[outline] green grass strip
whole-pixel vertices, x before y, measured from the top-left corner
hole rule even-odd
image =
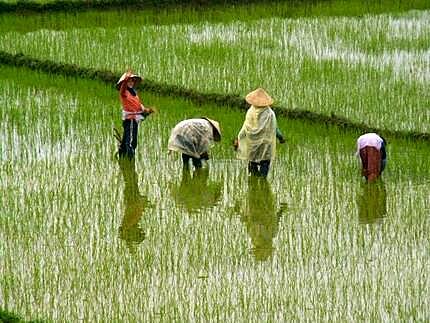
[[[430,133],[425,133],[413,131],[396,131],[388,129],[380,129],[361,123],[353,122],[345,118],[332,114],[330,116],[321,114],[307,110],[289,109],[278,106],[273,106],[273,108],[278,115],[291,119],[335,126],[341,129],[346,130],[362,132],[376,132],[388,137],[417,141],[425,141],[430,142]],[[48,60],[40,60],[21,54],[11,54],[0,50],[0,64],[27,68],[48,73],[66,76],[95,80],[114,85],[120,76],[108,71],[84,68],[71,64],[64,64],[58,63]],[[141,89],[157,95],[183,98],[197,104],[206,104],[211,103],[216,105],[234,107],[244,110],[248,107],[246,102],[240,95],[228,95],[216,93],[202,93],[192,89],[188,89],[178,86],[161,83],[145,79],[140,86]]]
[[[9,12],[22,13],[39,13],[99,10],[125,9],[174,8],[185,7],[201,9],[219,6],[247,6],[252,4],[269,6],[272,4],[288,7],[291,9],[295,7],[292,11],[293,15],[344,15],[348,16],[361,15],[368,13],[378,13],[390,11],[402,11],[414,9],[421,9],[430,8],[430,3],[426,0],[411,0],[407,1],[401,0],[380,0],[376,1],[370,0],[361,1],[331,0],[289,0],[285,1],[273,0],[267,0],[263,1],[255,0],[81,0],[83,1],[75,0],[42,0],[36,1],[20,0],[16,1],[11,0],[7,1],[0,1],[0,14]]]
[[[205,6],[236,4],[247,4],[255,2],[262,2],[257,0],[106,0],[74,1],[62,0],[46,2],[26,1],[19,0],[13,3],[5,2],[0,2],[0,13],[5,12],[49,12],[74,11],[97,10],[131,8],[133,7],[138,9],[151,8],[177,7],[182,6],[194,6],[198,7]],[[294,3],[303,1],[291,0],[289,2]],[[278,2],[268,0],[267,3],[274,2]],[[316,1],[306,1],[311,3]]]
[[[4,310],[0,309],[0,323],[43,323],[43,321],[41,320],[34,320],[26,321],[17,315],[11,312]]]

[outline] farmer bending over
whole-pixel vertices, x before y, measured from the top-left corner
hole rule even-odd
[[[202,167],[202,160],[209,160],[209,149],[213,142],[219,142],[221,139],[221,132],[219,124],[217,121],[205,117],[185,120],[180,122],[172,129],[168,144],[168,149],[171,151],[176,151],[182,153],[183,166],[188,169],[189,165],[189,160],[192,159],[193,166],[197,169]]]
[[[386,152],[385,147],[386,143],[385,139],[375,133],[366,133],[359,137],[357,141],[357,153],[360,157],[362,165],[362,174],[368,181],[372,181],[379,178],[386,165]]]
[[[245,120],[236,140],[235,139],[234,145],[237,150],[237,158],[248,161],[248,170],[251,175],[267,177],[272,159],[274,159],[276,151],[276,139],[278,138],[281,144],[285,142],[281,133],[277,127],[276,115],[270,107],[274,100],[268,95],[264,89],[258,88],[246,96],[245,100],[251,105],[246,114]]]
[[[123,111],[122,114],[123,134],[118,153],[120,158],[127,157],[131,159],[134,158],[138,135],[138,125],[140,121],[144,119],[154,111],[150,108],[145,108],[141,102],[135,88],[142,79],[140,76],[133,74],[130,70],[123,74],[117,83],[116,86],[119,91],[119,95]]]

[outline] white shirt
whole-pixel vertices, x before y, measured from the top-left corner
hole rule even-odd
[[[380,150],[383,142],[383,139],[375,133],[366,133],[358,138],[357,143],[357,154],[359,154],[360,149],[361,149],[367,146],[374,147]]]

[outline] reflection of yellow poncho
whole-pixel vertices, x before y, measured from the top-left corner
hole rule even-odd
[[[276,149],[276,117],[273,111],[270,107],[257,107],[251,106],[247,111],[245,120],[241,130],[240,131],[238,137],[238,148],[237,157],[243,160],[247,160],[255,162],[259,162],[263,160],[271,160],[275,157]]]

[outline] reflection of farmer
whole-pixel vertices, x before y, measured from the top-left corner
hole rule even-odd
[[[250,177],[249,183],[248,194],[241,219],[244,224],[246,225],[247,231],[251,239],[253,247],[252,251],[256,260],[266,260],[273,252],[273,239],[278,232],[278,229],[281,210],[277,214],[276,209],[275,200],[269,184],[266,179],[262,178]]]
[[[128,159],[120,159],[119,162],[124,181],[124,212],[122,222],[119,231],[119,237],[125,241],[130,249],[131,249],[144,240],[145,235],[139,224],[140,219],[146,206],[148,206],[149,202],[144,196],[140,195],[138,188],[137,176],[134,159],[130,160]]]
[[[191,175],[188,169],[183,169],[182,179],[180,185],[171,187],[171,193],[177,205],[186,209],[191,213],[204,208],[209,208],[215,205],[220,199],[222,191],[220,183],[208,181],[209,175],[209,168],[199,168]]]
[[[202,160],[209,160],[209,149],[213,142],[217,142],[221,140],[221,132],[219,124],[217,121],[207,118],[198,118],[194,119],[183,120],[172,129],[168,144],[168,150],[175,151],[182,153],[183,166],[188,168],[190,158],[193,164],[196,169],[202,167]]]
[[[359,215],[359,219],[360,223],[374,223],[379,219],[384,217],[387,213],[386,204],[386,191],[384,183],[381,181],[377,181],[372,183],[362,183],[362,191],[357,200]]]
[[[245,99],[251,106],[247,111],[245,120],[235,143],[238,158],[244,160],[248,160],[248,170],[253,175],[267,177],[271,161],[274,159],[276,151],[276,137],[282,143],[286,142],[277,127],[276,115],[270,107],[274,100],[268,95],[264,89],[259,88],[248,94]]]
[[[372,181],[378,178],[381,174],[385,167],[386,161],[386,152],[385,147],[386,143],[384,139],[375,133],[366,133],[358,138],[357,143],[357,155],[359,155],[362,163],[362,174],[368,181]]]
[[[138,123],[154,111],[150,108],[145,108],[139,98],[135,89],[139,82],[142,80],[140,76],[133,74],[130,70],[122,75],[116,85],[119,90],[121,104],[123,109],[122,113],[123,129],[124,130],[120,146],[118,153],[120,157],[124,157],[133,158],[134,156],[137,145],[138,131]]]

